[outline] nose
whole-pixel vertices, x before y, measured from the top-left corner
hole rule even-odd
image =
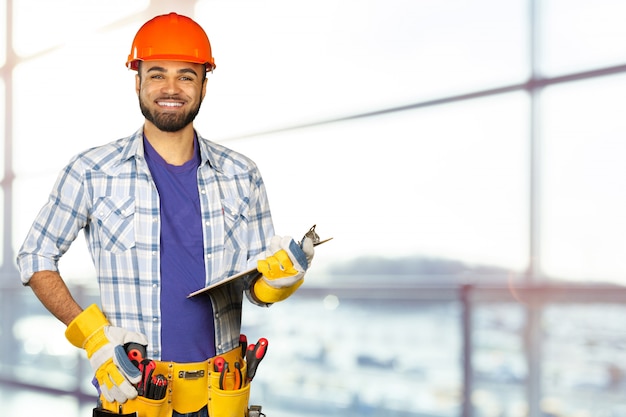
[[[180,91],[180,87],[178,85],[177,79],[175,78],[171,78],[166,80],[162,87],[162,92],[168,94],[172,95],[175,94]]]

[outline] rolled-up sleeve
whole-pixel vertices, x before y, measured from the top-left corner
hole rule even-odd
[[[17,262],[22,283],[26,285],[35,272],[46,270],[58,271],[58,262],[61,257],[68,249],[86,223],[88,218],[85,202],[85,192],[81,159],[74,158],[59,175],[47,201],[36,217],[17,255]]]

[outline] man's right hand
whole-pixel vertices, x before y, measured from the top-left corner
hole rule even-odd
[[[137,343],[145,346],[148,342],[145,335],[120,328],[111,326],[107,319],[95,304],[86,309],[70,322],[65,333],[66,337],[74,346],[85,349],[99,385],[100,390],[106,401],[123,403],[138,396],[138,392],[132,384],[137,384],[141,379],[141,372],[130,361],[126,354],[124,347],[126,343]]]

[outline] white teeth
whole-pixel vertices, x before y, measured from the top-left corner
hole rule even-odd
[[[178,107],[182,106],[182,103],[164,102],[159,102],[157,103],[161,106],[168,107]]]

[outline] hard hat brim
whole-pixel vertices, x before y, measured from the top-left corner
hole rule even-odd
[[[161,55],[152,55],[149,59],[145,59],[133,58],[131,61],[130,57],[126,64],[129,69],[134,70],[138,70],[138,63],[141,61],[147,62],[152,61],[164,61],[187,62],[205,65],[207,72],[212,71],[217,67],[213,62],[206,62],[199,60],[194,57],[183,56]]]

